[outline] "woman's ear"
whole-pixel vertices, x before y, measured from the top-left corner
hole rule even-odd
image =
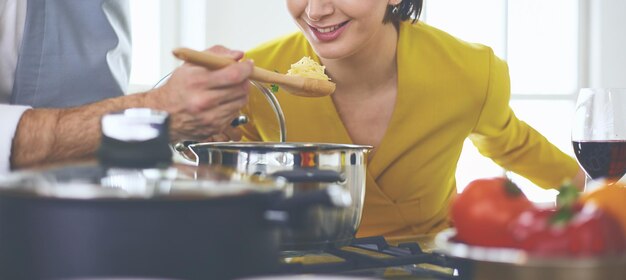
[[[401,3],[403,1],[401,0],[389,0],[388,3],[389,5],[394,6],[395,6]]]

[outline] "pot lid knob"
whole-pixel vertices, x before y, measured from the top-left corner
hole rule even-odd
[[[101,121],[102,135],[100,146],[97,152],[99,163],[106,167],[139,168],[149,168],[168,167],[172,162],[172,153],[169,143],[169,115],[168,113],[147,108],[131,108],[123,111],[104,115]]]

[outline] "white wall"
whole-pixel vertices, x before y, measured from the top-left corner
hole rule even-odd
[[[180,63],[171,56],[169,51],[174,47],[185,46],[197,49],[202,49],[215,44],[220,44],[237,49],[246,50],[259,43],[297,29],[286,11],[285,0],[239,0],[235,1],[193,0],[174,1],[170,0],[132,0],[131,6],[141,17],[133,18],[134,49],[150,58],[132,62],[135,67],[132,80],[136,84],[150,86]],[[626,8],[626,0],[577,0],[582,3],[581,24],[589,39],[584,40],[581,45],[586,51],[582,53],[580,59],[586,67],[582,67],[580,87],[626,87],[626,17],[622,16]],[[135,54],[134,59],[140,56]]]
[[[242,50],[246,50],[252,48],[260,43],[283,34],[289,33],[297,30],[296,26],[293,22],[286,9],[285,0],[238,0],[236,1],[206,1],[207,20],[206,41],[207,46],[219,44]]]
[[[622,0],[589,0],[589,40],[588,44],[589,48],[589,87],[626,87],[626,17],[624,13],[626,10],[626,1]]]
[[[217,44],[231,48],[245,51],[265,41],[298,30],[286,10],[285,0],[248,0],[226,1],[204,0],[183,0],[179,1],[169,0],[133,0],[131,3],[133,35],[133,60],[134,70],[131,75],[131,92],[142,91],[150,88],[162,77],[171,71],[181,63],[171,55],[171,50],[178,47],[186,47],[201,50]]]

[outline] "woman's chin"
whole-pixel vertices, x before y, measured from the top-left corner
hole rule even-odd
[[[352,52],[335,47],[329,46],[317,46],[313,45],[313,48],[315,52],[319,57],[323,59],[334,60],[345,58],[349,56]]]

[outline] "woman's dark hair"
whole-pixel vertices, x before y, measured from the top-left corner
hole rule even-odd
[[[394,14],[394,6],[389,5],[382,23],[394,22],[392,23],[396,24],[411,19],[414,23],[418,20],[421,13],[423,4],[423,0],[403,0],[396,6],[398,9]]]

